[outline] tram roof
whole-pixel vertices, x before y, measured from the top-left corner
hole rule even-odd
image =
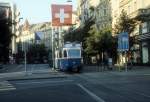
[[[64,48],[81,48],[81,44],[79,43],[66,43],[68,44],[64,44]]]

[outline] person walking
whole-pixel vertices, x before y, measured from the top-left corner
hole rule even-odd
[[[108,55],[106,51],[104,54],[104,61],[103,59],[104,63],[104,70],[108,69]]]

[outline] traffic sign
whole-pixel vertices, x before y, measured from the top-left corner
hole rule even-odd
[[[118,51],[123,52],[124,51],[128,51],[129,49],[129,37],[127,32],[123,32],[119,34],[118,37]]]

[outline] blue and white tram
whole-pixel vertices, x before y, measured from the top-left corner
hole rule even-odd
[[[81,44],[73,43],[68,43],[70,44],[65,44],[63,48],[59,51],[56,51],[55,56],[56,57],[55,62],[55,66],[61,70],[64,71],[69,71],[67,70],[72,71],[80,72],[80,71],[82,67],[82,63],[81,50]]]

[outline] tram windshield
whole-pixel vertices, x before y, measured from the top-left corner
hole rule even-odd
[[[77,58],[75,57],[81,57],[80,50],[78,49],[69,49],[68,52],[68,57],[75,58],[73,57]]]

